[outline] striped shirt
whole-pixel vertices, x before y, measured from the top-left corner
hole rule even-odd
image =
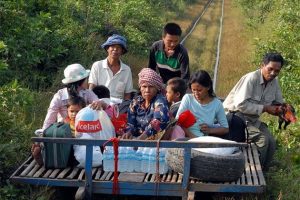
[[[152,46],[150,50],[149,62],[148,67],[154,70],[158,70],[158,71],[162,78],[164,83],[167,83],[168,80],[175,77],[179,77],[183,79],[184,79],[187,83],[190,77],[189,64],[189,59],[187,51],[183,45],[179,44],[175,49],[175,51],[173,55],[169,57],[167,57],[164,51],[164,45],[162,40],[158,41],[156,41]]]

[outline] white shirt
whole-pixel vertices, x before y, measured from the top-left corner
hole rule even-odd
[[[95,85],[102,85],[106,86],[109,90],[110,92],[110,96],[115,98],[124,99],[124,93],[128,93],[132,92],[133,88],[132,77],[132,73],[130,67],[120,61],[121,66],[119,71],[114,75],[108,65],[107,58],[104,60],[98,61],[93,64],[91,70],[88,82]]]

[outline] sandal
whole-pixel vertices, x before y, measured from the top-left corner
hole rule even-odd
[[[43,160],[41,152],[41,148],[39,144],[32,144],[31,151],[32,155],[35,160],[39,165],[43,165]]]

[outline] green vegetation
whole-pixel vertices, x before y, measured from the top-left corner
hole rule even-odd
[[[251,29],[256,31],[255,46],[256,44],[256,54],[254,63],[258,66],[261,58],[264,53],[268,51],[276,51],[281,52],[287,62],[279,77],[283,93],[286,101],[294,105],[298,113],[300,109],[300,99],[299,95],[300,87],[300,45],[298,41],[300,40],[300,35],[299,31],[300,27],[299,14],[300,5],[298,1],[292,0],[281,0],[275,1],[269,0],[265,1],[259,0],[252,1],[242,0],[236,0],[242,7],[246,16],[248,17],[248,24]],[[269,122],[268,124],[277,139],[279,147],[276,154],[276,161],[279,163],[273,167],[267,175],[267,183],[268,185],[267,192],[269,196],[277,197],[279,199],[299,199],[300,193],[299,189],[300,177],[300,132],[299,130],[300,126],[299,119],[296,124],[289,126],[287,130],[279,131],[277,128],[277,123],[274,118],[266,118]]]
[[[116,0],[109,1],[99,0],[78,1],[72,0],[65,0],[61,1],[53,0],[45,1],[41,0],[15,1],[8,0],[0,2],[0,127],[0,199],[48,199],[44,189],[39,189],[24,185],[20,188],[7,182],[8,177],[30,153],[31,138],[34,130],[40,127],[43,120],[52,95],[61,79],[61,71],[68,64],[78,62],[88,67],[94,61],[105,57],[105,51],[99,49],[99,45],[104,42],[110,32],[118,32],[126,37],[128,41],[130,52],[124,57],[124,61],[133,67],[134,75],[147,61],[147,50],[151,43],[161,37],[161,28],[165,22],[175,18],[182,24],[185,31],[189,26],[187,16],[183,14],[187,5],[197,2],[197,6],[204,1],[196,0],[130,0],[126,1]],[[286,101],[292,103],[299,112],[300,108],[300,98],[298,94],[300,90],[300,40],[299,2],[295,0],[252,0],[234,0],[241,5],[248,20],[249,30],[255,32],[255,44],[256,48],[253,66],[258,66],[259,60],[264,52],[271,50],[281,51],[287,61],[286,66],[279,77]],[[277,130],[277,123],[274,118],[266,118],[277,139],[279,147],[275,158],[279,163],[274,166],[267,175],[268,188],[265,198],[272,196],[279,199],[297,199],[300,195],[299,191],[300,163],[300,142],[299,121],[295,124],[289,126],[288,130],[282,131]],[[242,60],[238,52],[233,52],[234,57],[232,61],[224,60],[223,64],[230,63],[229,68],[235,60]],[[237,47],[231,47],[238,51],[241,44],[250,38],[244,37],[234,39],[238,42]],[[234,76],[227,79],[238,79],[240,72],[226,73]],[[244,65],[234,64],[238,67],[249,66],[247,58]],[[231,85],[221,90],[230,91]],[[243,47],[241,51],[250,51]],[[227,45],[232,45],[232,39]],[[242,29],[235,29],[238,33]]]
[[[161,38],[161,29],[163,24],[178,13],[183,13],[187,5],[196,2],[192,0],[183,1],[179,0],[157,0],[153,1],[145,0],[130,0],[126,1],[116,0],[109,1],[103,0],[90,0],[86,1],[64,0],[60,1],[54,0],[45,1],[41,0],[16,1],[9,0],[0,2],[0,114],[0,138],[0,199],[49,199],[44,187],[39,189],[24,185],[19,187],[8,183],[8,179],[11,174],[30,154],[31,138],[34,131],[42,125],[49,102],[53,95],[50,91],[56,91],[62,76],[61,72],[68,64],[78,62],[89,68],[94,61],[102,59],[106,56],[106,52],[98,47],[104,42],[110,33],[118,33],[124,35],[127,39],[130,52],[124,56],[124,61],[133,67],[134,74],[147,63],[148,49],[152,42]]]

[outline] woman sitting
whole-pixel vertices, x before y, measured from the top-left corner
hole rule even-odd
[[[165,129],[169,121],[169,115],[168,104],[166,98],[160,92],[165,89],[161,77],[153,70],[149,68],[145,68],[138,74],[139,80],[139,84],[141,95],[134,98],[129,107],[128,114],[128,121],[127,125],[126,132],[122,137],[124,139],[130,139],[134,137],[143,140],[158,133],[160,131]]]
[[[197,121],[191,127],[185,130],[186,136],[193,138],[205,135],[213,135],[217,136],[226,134],[229,130],[228,128],[228,124],[225,113],[222,103],[215,95],[213,90],[212,81],[208,73],[202,69],[191,76],[189,83],[189,87],[193,94],[185,94],[182,100],[176,116],[177,120],[181,113],[189,109],[195,117]]]
[[[44,121],[42,129],[44,130],[52,124],[57,121],[58,113],[63,121],[67,116],[67,107],[68,99],[79,96],[83,98],[86,104],[91,104],[90,106],[94,109],[99,109],[106,104],[101,102],[92,90],[88,90],[88,84],[87,80],[90,72],[90,70],[86,70],[82,65],[78,64],[71,64],[65,68],[64,73],[65,78],[61,82],[66,86],[62,89],[58,90],[56,94],[52,98],[46,117]]]

